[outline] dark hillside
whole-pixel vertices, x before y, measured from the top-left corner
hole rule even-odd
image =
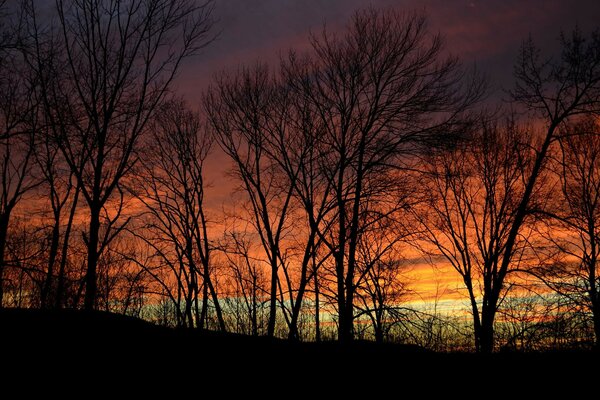
[[[582,352],[523,353],[505,353],[486,356],[464,353],[434,353],[416,347],[393,344],[378,345],[371,342],[358,341],[351,345],[343,346],[335,342],[315,343],[294,343],[290,341],[221,333],[171,329],[157,326],[142,320],[103,312],[87,312],[70,310],[52,311],[5,309],[0,312],[1,341],[5,377],[36,376],[71,378],[90,373],[108,385],[124,383],[130,385],[141,379],[158,386],[171,387],[174,379],[200,379],[204,385],[221,385],[221,389],[233,393],[246,390],[262,392],[261,381],[270,380],[277,386],[308,394],[318,386],[326,393],[336,393],[336,383],[343,379],[345,391],[377,393],[393,390],[398,385],[434,392],[457,390],[465,385],[483,385],[487,378],[495,375],[499,392],[516,389],[534,392],[538,390],[542,382],[552,391],[567,387],[579,390],[591,389],[577,384],[587,376],[598,388],[598,354]]]

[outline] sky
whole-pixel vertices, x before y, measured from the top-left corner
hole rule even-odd
[[[260,61],[276,63],[280,52],[293,48],[304,49],[308,46],[307,39],[310,31],[320,30],[325,22],[329,29],[341,30],[355,10],[371,5],[375,7],[390,7],[403,11],[424,11],[429,18],[430,27],[433,32],[439,32],[445,37],[447,49],[467,64],[476,63],[478,69],[487,73],[496,91],[511,84],[512,68],[520,43],[530,35],[541,48],[550,52],[557,49],[557,40],[562,29],[568,33],[577,23],[585,33],[600,23],[600,0],[494,0],[478,1],[456,0],[265,0],[215,0],[214,16],[216,20],[214,32],[219,34],[217,40],[204,50],[202,54],[187,62],[183,68],[177,82],[177,90],[192,103],[198,103],[203,90],[217,72]]]
[[[546,55],[558,54],[560,31],[570,32],[577,24],[585,34],[600,26],[600,1],[586,0],[489,0],[485,1],[443,0],[260,0],[216,0],[214,14],[216,21],[214,31],[219,37],[200,54],[185,64],[176,82],[176,91],[187,99],[192,106],[199,107],[202,93],[216,74],[224,70],[234,70],[243,64],[252,64],[258,61],[276,64],[280,53],[293,48],[299,50],[307,49],[310,31],[319,31],[325,22],[329,30],[342,31],[354,11],[371,5],[375,7],[390,7],[403,11],[423,11],[428,15],[430,31],[441,33],[445,39],[446,49],[468,66],[473,65],[488,77],[490,84],[490,98],[501,101],[506,96],[504,90],[512,87],[513,66],[522,42],[530,36]],[[231,193],[234,183],[226,178],[227,159],[216,149],[206,164],[207,181],[213,185],[207,192],[207,204],[217,209],[231,201]],[[450,291],[461,286],[456,273],[444,267],[441,271],[420,265],[415,275],[423,292]]]
[[[299,50],[307,49],[310,32],[320,31],[325,23],[329,30],[342,31],[355,10],[371,6],[379,8],[394,8],[401,11],[424,11],[428,17],[431,31],[441,33],[445,39],[446,49],[468,66],[474,66],[488,77],[490,84],[490,97],[500,100],[506,96],[504,91],[512,86],[513,65],[521,43],[530,36],[546,54],[554,54],[560,48],[558,40],[561,31],[570,32],[577,24],[585,33],[600,25],[600,0],[496,0],[477,1],[457,0],[215,0],[213,15],[216,21],[213,32],[218,34],[218,38],[199,54],[184,64],[175,83],[175,91],[186,98],[192,107],[199,108],[203,92],[217,73],[260,61],[276,65],[280,54],[292,48]],[[217,207],[229,197],[230,187],[224,178],[227,164],[219,150],[214,152],[207,162],[208,182],[213,182],[212,197],[207,201]]]

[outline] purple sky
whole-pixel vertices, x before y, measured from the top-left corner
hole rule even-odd
[[[199,106],[202,92],[214,74],[225,69],[234,69],[242,64],[263,61],[276,63],[280,52],[291,48],[301,49],[307,47],[307,38],[310,30],[320,30],[325,21],[330,29],[342,29],[355,9],[371,6],[378,7],[393,7],[400,10],[424,10],[429,18],[431,31],[442,33],[446,41],[446,48],[466,64],[476,63],[478,69],[489,75],[493,98],[503,98],[502,88],[509,88],[512,84],[512,68],[521,42],[531,34],[535,42],[549,54],[555,54],[559,47],[557,40],[561,31],[570,31],[577,23],[585,33],[600,25],[600,0],[573,0],[569,1],[549,0],[490,0],[486,1],[444,0],[264,0],[216,0],[214,16],[218,19],[214,30],[220,32],[218,40],[205,49],[203,53],[185,64],[176,83],[176,90],[187,98],[191,106]],[[207,176],[213,187],[209,191],[208,202],[217,208],[229,200],[232,182],[223,179],[227,163],[219,150],[215,149],[207,164]]]
[[[600,1],[596,0],[496,0],[478,1],[456,0],[371,0],[216,0],[214,16],[218,19],[214,30],[220,32],[218,40],[197,57],[186,64],[178,80],[178,91],[192,103],[199,102],[201,92],[216,72],[258,60],[276,62],[278,53],[291,47],[300,48],[307,45],[307,37],[310,30],[320,29],[324,21],[333,29],[342,28],[355,9],[372,5],[376,7],[392,7],[402,10],[425,10],[429,18],[432,31],[439,31],[444,35],[448,49],[467,63],[476,62],[478,67],[489,75],[496,88],[511,85],[512,66],[520,44],[530,34],[543,49],[556,49],[557,38],[561,30],[570,31],[577,23],[585,32],[600,25]]]

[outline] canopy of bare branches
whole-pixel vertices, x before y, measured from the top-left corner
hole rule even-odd
[[[345,343],[360,338],[416,344],[438,350],[474,350],[487,353],[502,348],[538,349],[561,345],[588,346],[600,344],[600,123],[600,34],[575,31],[560,37],[562,53],[549,58],[530,40],[524,42],[516,62],[511,97],[491,111],[483,106],[488,82],[449,53],[442,36],[429,29],[425,13],[371,8],[356,11],[343,30],[325,27],[307,36],[308,49],[284,52],[276,65],[259,62],[215,75],[197,106],[174,94],[173,83],[182,63],[215,40],[212,0],[57,0],[51,7],[32,0],[0,7],[0,307],[100,309],[145,318],[162,325],[306,340],[337,339]],[[221,205],[211,198],[210,184],[227,188],[227,183],[206,181],[210,155],[216,156],[233,188]],[[432,267],[459,286],[449,297],[421,276]]]

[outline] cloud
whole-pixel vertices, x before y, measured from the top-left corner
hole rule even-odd
[[[432,30],[439,31],[445,36],[448,49],[469,63],[476,62],[493,77],[494,81],[503,84],[509,84],[512,74],[512,64],[522,40],[531,34],[540,46],[553,50],[557,48],[557,38],[561,29],[568,31],[577,23],[585,30],[597,25],[597,17],[600,13],[600,2],[584,0],[574,3],[557,0],[534,0],[525,2],[518,0],[460,1],[429,0],[425,1],[409,0],[374,0],[369,3],[375,7],[392,7],[402,10],[424,10],[429,16]],[[331,29],[341,29],[356,8],[365,7],[366,1],[356,0],[221,0],[215,4],[216,29],[220,32],[218,40],[184,67],[178,82],[179,91],[192,101],[199,101],[201,92],[216,72],[260,59],[267,62],[276,62],[278,51],[284,51],[291,47],[303,47],[307,45],[308,31],[320,28],[325,21]]]
[[[485,1],[447,0],[373,0],[369,3],[375,7],[393,7],[400,10],[424,10],[429,17],[431,31],[439,31],[445,38],[448,51],[460,57],[467,64],[474,63],[491,78],[497,97],[502,96],[500,89],[512,86],[513,64],[522,40],[531,35],[539,46],[553,54],[559,47],[557,39],[561,30],[570,31],[576,23],[586,32],[597,25],[597,18],[600,14],[600,3],[596,0],[582,0],[575,3],[556,0],[489,0]],[[215,3],[216,30],[220,31],[219,38],[200,55],[185,65],[176,83],[176,90],[194,105],[200,103],[202,93],[215,73],[258,61],[276,63],[280,52],[292,48],[307,48],[309,31],[320,29],[325,21],[329,29],[341,30],[354,11],[368,3],[362,0],[220,0]],[[234,183],[224,177],[225,156],[216,148],[208,163],[208,180],[215,183],[208,197],[211,205],[226,199]]]

